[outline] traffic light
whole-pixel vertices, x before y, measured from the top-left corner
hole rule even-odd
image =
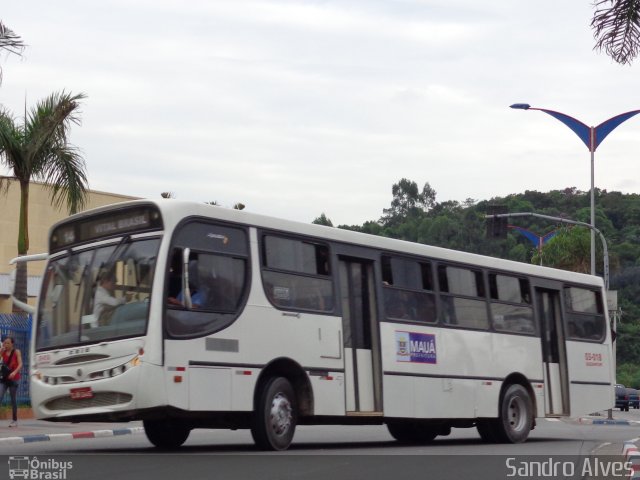
[[[508,214],[507,206],[503,205],[489,205],[487,211],[487,215],[486,234],[487,238],[502,239],[507,237],[508,224],[507,217],[496,217],[496,215]]]

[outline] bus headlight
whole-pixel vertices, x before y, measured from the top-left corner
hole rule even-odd
[[[133,358],[125,363],[109,369],[100,371],[92,372],[90,375],[90,379],[93,380],[104,378],[114,377],[122,374],[132,368],[141,365],[141,360],[138,355]]]

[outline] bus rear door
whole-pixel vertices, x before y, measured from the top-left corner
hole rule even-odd
[[[357,414],[362,413],[375,414],[381,411],[380,377],[379,368],[379,340],[374,275],[374,264],[371,260],[340,257],[339,264],[341,302],[343,317],[343,328],[346,390],[346,406],[347,414]]]
[[[552,416],[569,414],[569,389],[568,372],[561,300],[561,288],[559,284],[557,288],[535,287],[536,307],[541,336],[544,377],[545,399],[545,414]]]

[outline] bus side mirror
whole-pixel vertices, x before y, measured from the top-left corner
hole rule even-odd
[[[30,314],[34,314],[36,310],[34,307],[28,304],[17,299],[14,294],[15,290],[15,285],[16,273],[17,269],[14,269],[10,275],[10,285],[9,285],[11,294],[10,296],[12,301],[14,305],[26,312]],[[11,259],[9,263],[11,265],[23,262],[47,260],[49,254],[45,253],[41,253],[43,254],[27,255],[21,256]]]

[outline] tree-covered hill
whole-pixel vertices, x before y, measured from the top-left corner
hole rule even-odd
[[[528,212],[590,223],[590,191],[581,191],[573,187],[545,192],[532,191],[479,201],[468,199],[462,203],[455,201],[437,202],[436,191],[427,183],[420,189],[415,181],[403,179],[392,186],[390,208],[384,209],[379,219],[368,221],[361,225],[341,225],[337,227],[373,234],[530,263],[542,263],[548,266],[583,272],[590,271],[590,229],[577,226],[570,227],[535,217],[510,217],[507,238],[497,238],[487,235],[487,221],[485,217],[496,204],[502,206],[510,213]],[[596,225],[606,239],[609,253],[610,275],[610,289],[618,291],[619,318],[617,344],[618,381],[629,386],[640,387],[640,195],[595,189]],[[597,273],[603,275],[602,249],[597,241]],[[313,222],[332,226],[331,221],[324,213]],[[538,237],[553,236],[538,250]]]

